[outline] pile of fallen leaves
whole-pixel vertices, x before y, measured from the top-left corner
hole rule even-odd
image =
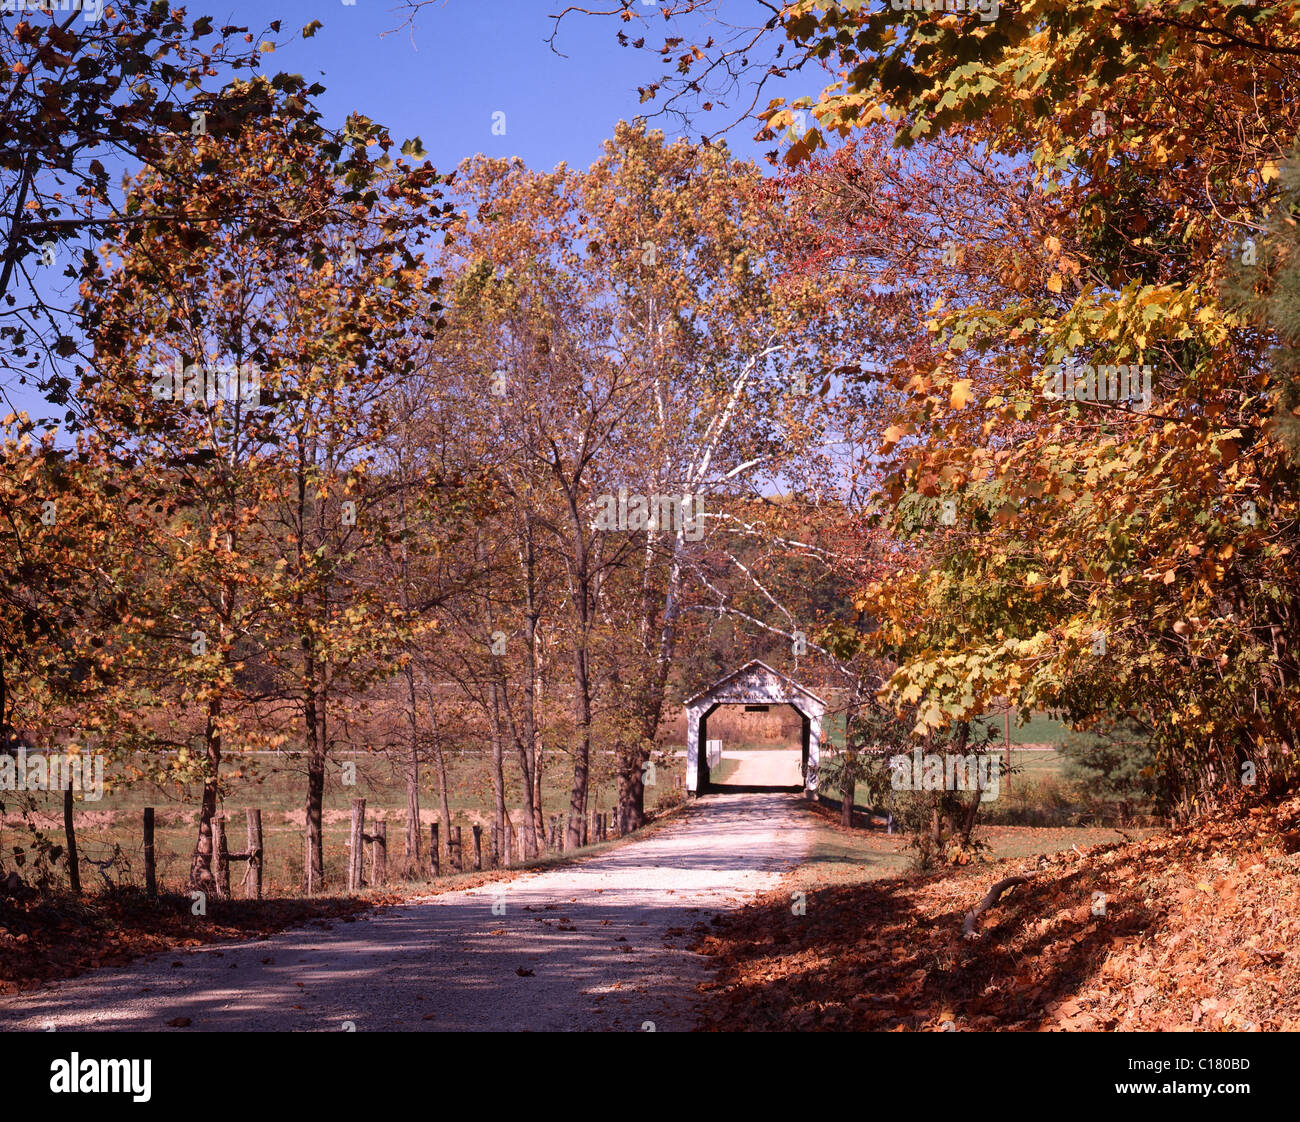
[[[1300,1022],[1300,796],[1244,807],[1189,828],[1142,841],[1094,846],[1042,857],[807,891],[803,915],[790,895],[795,880],[752,906],[718,919],[701,937],[695,949],[717,958],[719,970],[702,988],[711,999],[705,1028],[720,1030],[1298,1030]],[[1029,877],[981,915],[971,934],[963,937],[963,921],[995,883],[1014,875]]]
[[[88,969],[124,964],[139,955],[227,940],[254,938],[269,935],[292,925],[310,921],[325,925],[332,919],[349,920],[384,899],[330,898],[208,901],[206,917],[191,914],[192,901],[188,895],[164,895],[153,901],[137,890],[120,890],[81,898],[66,896],[43,898],[32,892],[24,898],[0,897],[0,994],[31,988],[48,980],[75,976]]]

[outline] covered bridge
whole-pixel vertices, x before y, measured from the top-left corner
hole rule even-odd
[[[802,736],[801,771],[806,794],[811,797],[816,793],[822,722],[827,704],[801,684],[758,660],[753,660],[686,700],[684,704],[687,720],[687,753],[686,786],[688,791],[699,793],[708,789],[710,767],[702,748],[707,742],[707,725],[709,716],[722,705],[789,705],[802,718]]]

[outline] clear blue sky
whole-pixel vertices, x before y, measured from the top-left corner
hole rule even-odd
[[[655,109],[655,103],[640,104],[637,89],[661,76],[666,66],[658,54],[619,46],[615,35],[622,27],[637,36],[639,24],[572,13],[563,20],[556,45],[565,58],[546,45],[554,25],[548,14],[562,10],[566,0],[437,0],[415,14],[413,28],[403,27],[408,14],[397,0],[359,0],[350,7],[337,0],[239,0],[233,4],[190,0],[190,11],[258,29],[277,17],[294,40],[264,60],[269,68],[297,72],[328,87],[320,102],[329,124],[338,123],[355,109],[388,126],[396,139],[419,135],[435,166],[446,171],[474,153],[520,157],[533,168],[549,168],[562,161],[582,168],[594,161],[616,122]],[[758,160],[771,145],[753,143],[754,127],[744,124],[731,132],[727,141],[736,153]],[[733,0],[736,18],[750,24],[761,9],[750,0]],[[316,18],[324,24],[311,40],[300,39],[299,29]],[[654,15],[649,41],[657,44],[668,24]],[[506,135],[492,135],[493,112],[505,112]],[[678,131],[678,122],[664,118],[653,123],[672,135]],[[724,117],[716,112],[705,119],[709,128],[720,127]],[[635,10],[653,15],[655,8],[638,4]]]
[[[387,126],[396,142],[418,135],[435,167],[446,172],[475,153],[520,157],[531,167],[548,170],[561,162],[584,168],[600,157],[602,141],[612,134],[616,122],[655,111],[657,101],[641,105],[637,88],[661,78],[670,64],[655,52],[619,46],[616,36],[620,29],[657,45],[670,27],[652,6],[638,3],[633,10],[651,16],[649,25],[572,13],[563,20],[554,50],[546,43],[555,26],[549,14],[560,11],[568,0],[436,0],[413,14],[398,0],[236,0],[187,0],[189,19],[210,15],[215,25],[247,26],[255,35],[279,18],[281,47],[262,58],[267,72],[290,71],[327,88],[318,100],[327,125],[339,128],[349,112],[358,111]],[[51,412],[34,386],[0,379],[0,411],[18,407],[40,417]],[[772,142],[754,142],[756,123],[748,120],[730,131],[726,140],[734,152],[763,166]],[[759,22],[766,11],[753,0],[723,0],[722,10],[744,27]],[[712,133],[737,119],[739,107],[698,115],[694,124]],[[811,73],[778,91],[788,98],[818,92],[823,76]],[[727,37],[727,27],[696,22],[676,30],[698,40]],[[650,121],[671,136],[681,135],[681,121],[667,116]],[[323,24],[311,39],[302,39],[300,29],[317,19]],[[505,135],[493,134],[493,113],[505,113]]]

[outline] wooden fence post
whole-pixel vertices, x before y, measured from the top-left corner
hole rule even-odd
[[[156,880],[156,862],[154,840],[155,812],[153,807],[145,807],[143,814],[145,881],[145,890],[148,898],[156,898],[157,893]]]
[[[375,832],[371,837],[372,844],[371,877],[373,887],[386,883],[387,846],[386,841],[386,821],[378,820],[375,826]]]
[[[619,829],[620,823],[616,805],[611,808],[610,818],[611,824],[611,831],[614,837],[619,836]]]
[[[64,792],[64,801],[63,810],[68,871],[71,891],[73,895],[80,895],[81,889],[73,810],[73,792],[70,781]]]
[[[482,843],[481,839],[482,831],[482,827],[478,824],[473,824],[472,828],[474,860],[474,871],[482,871],[483,866]]]
[[[490,829],[490,864],[492,868],[499,868],[501,859],[501,835],[503,831],[501,827],[494,823]]]
[[[431,840],[430,855],[432,876],[436,878],[440,875],[439,823],[431,823]]]
[[[261,900],[263,896],[263,871],[264,867],[262,826],[260,809],[248,808],[246,812],[247,838],[247,854],[248,866],[245,879],[245,885],[252,879],[252,891],[255,899]]]
[[[213,847],[215,859],[215,876],[217,893],[220,898],[227,899],[231,897],[229,871],[229,852],[226,838],[225,823],[225,816],[220,814],[213,817],[212,824]]]
[[[502,847],[503,867],[510,867],[512,859],[512,844],[513,826],[510,818],[507,815],[504,827],[502,841]]]
[[[462,828],[458,825],[451,827],[454,840],[451,843],[455,850],[455,859],[454,866],[458,872],[464,872],[464,859],[462,843]]]
[[[364,839],[364,824],[366,800],[362,798],[354,798],[352,802],[352,817],[349,842],[349,859],[348,890],[351,894],[359,891],[362,881]]]

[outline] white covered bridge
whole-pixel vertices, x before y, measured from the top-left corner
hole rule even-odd
[[[710,715],[722,705],[768,706],[788,705],[800,715],[802,724],[801,771],[805,793],[811,798],[817,789],[822,722],[827,704],[801,684],[758,660],[753,660],[686,700],[684,704],[687,720],[687,753],[686,790],[699,794],[707,790],[710,782],[709,762],[700,747],[707,744],[707,724]]]

